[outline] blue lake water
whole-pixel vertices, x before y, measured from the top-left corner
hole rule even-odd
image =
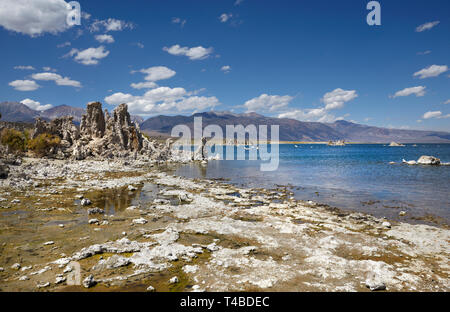
[[[406,220],[413,222],[425,222],[416,218],[431,215],[443,223],[450,224],[450,166],[412,166],[401,164],[402,159],[416,160],[423,155],[430,155],[440,158],[442,162],[450,162],[450,144],[409,144],[404,147],[391,147],[378,144],[335,146],[312,144],[293,145],[287,144],[279,146],[280,161],[278,170],[270,172],[260,171],[260,161],[240,160],[228,160],[211,161],[205,166],[194,164],[182,165],[175,173],[179,175],[190,177],[223,178],[238,186],[271,188],[280,185],[290,185],[297,199],[314,201],[345,209],[361,211],[381,217],[385,216],[391,219]],[[401,210],[408,212],[406,217],[398,217]],[[395,165],[389,164],[393,160]]]

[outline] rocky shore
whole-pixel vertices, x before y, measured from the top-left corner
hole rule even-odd
[[[21,162],[10,166],[9,178],[0,180],[0,290],[5,291],[249,291],[256,290],[289,291],[448,291],[450,287],[449,273],[450,231],[445,228],[394,222],[359,213],[348,212],[311,202],[296,201],[287,189],[282,187],[273,190],[240,188],[217,181],[188,179],[173,176],[171,172],[178,165],[174,162],[162,162],[146,157],[136,159],[80,160],[23,158]]]

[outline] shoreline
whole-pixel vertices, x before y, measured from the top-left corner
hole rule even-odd
[[[181,178],[168,174],[172,165],[159,166],[156,162],[138,160],[94,161],[90,160],[71,162],[52,160],[25,159],[22,171],[31,175],[29,180],[17,180],[6,192],[3,184],[0,204],[3,208],[0,266],[4,269],[0,274],[2,291],[92,291],[128,290],[145,291],[149,285],[160,291],[243,291],[260,290],[283,291],[366,291],[370,285],[384,284],[388,291],[448,291],[450,286],[448,268],[450,230],[435,226],[389,221],[358,212],[351,212],[316,203],[295,200],[287,190],[282,188],[274,189],[243,188],[213,180]],[[67,278],[67,273],[63,273],[70,261],[80,261],[83,279],[92,273],[97,283],[96,287],[67,286],[62,279]],[[88,215],[87,210],[94,207],[109,208],[102,214]],[[79,196],[90,199],[92,205],[80,206]],[[178,276],[179,283],[169,284],[169,279]],[[16,263],[21,264],[19,269],[10,268]],[[87,223],[95,218],[97,222]]]

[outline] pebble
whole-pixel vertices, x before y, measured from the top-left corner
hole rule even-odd
[[[29,280],[29,277],[25,275],[25,276],[20,277],[19,279],[20,281],[24,281]]]
[[[87,222],[90,224],[99,224],[99,220],[97,219],[91,219]]]
[[[406,211],[400,211],[399,214],[399,216],[405,216],[406,215]]]
[[[22,266],[18,263],[16,263],[12,265],[11,268],[12,269],[19,270],[21,267]]]
[[[169,281],[169,284],[174,284],[179,282],[179,280],[177,276],[172,277]]]
[[[66,277],[63,277],[60,276],[56,277],[55,283],[58,284],[62,283],[66,281]]]
[[[95,282],[94,278],[92,274],[90,275],[84,279],[82,283],[85,288],[89,288],[94,286],[96,284],[96,280]]]
[[[382,282],[376,282],[372,280],[366,280],[365,285],[366,283],[366,287],[370,289],[372,291],[384,290],[386,289],[386,285]]]
[[[93,208],[88,209],[88,213],[89,215],[92,214],[104,214],[105,211],[104,210],[97,207]]]
[[[139,219],[134,219],[132,222],[135,224],[146,224],[148,221],[146,219],[142,218],[137,218]]]
[[[152,286],[149,286],[146,290],[150,292],[154,292],[155,290],[156,289]]]
[[[387,228],[391,228],[391,223],[390,223],[386,221],[382,223],[382,226]]]
[[[54,243],[54,241],[47,241],[49,242],[45,242],[44,245],[53,245]]]
[[[38,283],[37,288],[44,288],[50,286],[50,283],[49,282],[45,282],[47,283],[39,284]]]
[[[60,224],[58,225],[60,228],[64,228],[66,226],[64,224]]]
[[[88,199],[87,198],[83,198],[80,203],[81,203],[82,206],[87,206],[93,203]]]
[[[138,189],[132,185],[129,185],[128,188],[129,191],[135,191]]]

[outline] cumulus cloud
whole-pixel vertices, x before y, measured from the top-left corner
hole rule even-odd
[[[393,97],[402,97],[412,95],[416,95],[416,97],[420,97],[425,95],[426,91],[426,87],[424,86],[418,86],[414,87],[406,88],[402,90],[396,92]]]
[[[332,110],[339,109],[344,107],[345,103],[350,101],[354,99],[358,96],[356,90],[344,90],[340,88],[339,88],[327,93],[323,96],[321,100],[325,105],[325,106],[317,108],[303,109],[298,109],[291,111],[285,112],[278,115],[279,118],[290,118],[305,121],[332,122],[343,119],[343,117],[337,117],[329,112]]]
[[[434,118],[441,119],[450,118],[450,114],[444,115],[443,115],[441,111],[428,111],[421,117],[424,119],[430,119]]]
[[[115,40],[114,39],[112,35],[104,34],[102,35],[97,35],[96,34],[95,39],[101,43],[114,43]]]
[[[135,114],[149,115],[159,113],[174,113],[196,111],[200,111],[217,106],[220,103],[216,97],[193,96],[183,88],[158,87],[147,92],[140,96],[134,96],[130,94],[125,94],[121,92],[115,93],[109,96],[105,97],[105,102],[112,105],[117,105],[123,103],[127,103],[130,111]]]
[[[286,95],[285,96],[275,95],[261,94],[260,96],[252,99],[245,102],[244,106],[248,112],[271,112],[278,111],[283,108],[287,106],[294,97]]]
[[[223,71],[225,73],[229,73],[231,70],[231,66],[227,65],[221,67],[221,71]]]
[[[36,69],[32,66],[25,66],[19,65],[21,66],[14,66],[14,69],[19,70],[34,70]]]
[[[219,20],[223,23],[227,22],[228,20],[232,18],[232,14],[231,13],[227,14],[228,13],[224,13],[219,16]]]
[[[326,110],[338,109],[343,107],[345,103],[354,99],[358,96],[355,90],[344,90],[340,88],[339,88],[327,93],[323,96],[322,101],[326,106],[325,107]]]
[[[430,22],[420,25],[416,28],[416,32],[421,32],[432,29],[432,28],[436,26],[441,22],[439,21],[432,21],[434,22]]]
[[[49,72],[46,72],[42,73],[37,73],[32,75],[32,78],[36,80],[47,81],[54,81],[57,85],[61,86],[65,86],[80,87],[82,86],[80,82],[75,80],[73,80],[68,77],[62,77],[61,75],[54,73]]]
[[[0,26],[3,26],[5,29],[34,37],[47,33],[55,34],[67,30],[70,26],[66,21],[68,10],[70,6],[68,3],[62,0],[35,0],[31,1],[25,0],[2,0],[0,6]]]
[[[32,109],[39,111],[43,111],[49,109],[53,107],[54,106],[50,104],[42,105],[41,106],[40,102],[32,100],[28,98],[23,100],[22,99],[21,103],[27,106]]]
[[[425,51],[417,52],[417,55],[426,55],[432,53],[432,51],[431,50],[427,50]]]
[[[154,88],[158,86],[155,82],[151,81],[147,81],[145,82],[135,83],[131,83],[130,86],[135,89],[149,89]]]
[[[10,86],[14,87],[15,90],[20,91],[33,91],[39,88],[40,86],[33,80],[16,80],[9,83]]]
[[[210,55],[213,51],[213,47],[207,48],[205,48],[201,46],[189,48],[190,47],[181,47],[181,46],[177,44],[170,47],[163,47],[163,50],[169,53],[170,54],[180,56],[178,55],[183,55],[189,57],[189,59],[194,60],[201,60],[206,58],[210,56]]]
[[[133,83],[129,86],[136,89],[145,89],[156,88],[158,85],[155,83],[156,81],[168,79],[174,76],[176,72],[164,66],[156,66],[152,67],[146,68],[136,71],[132,71],[131,73],[139,72],[147,75],[143,78],[147,81],[138,83]]]
[[[114,31],[121,31],[127,29],[131,29],[135,28],[133,23],[120,20],[112,18],[108,18],[107,20],[96,20],[91,24],[90,29],[91,32],[97,32],[103,29],[105,32]]]
[[[424,79],[426,78],[439,76],[441,74],[447,71],[448,70],[448,66],[446,65],[432,65],[419,71],[413,74],[414,77],[418,76],[420,79]]]
[[[69,53],[64,56],[67,57],[74,57],[74,60],[79,63],[86,65],[95,65],[99,63],[99,60],[104,58],[108,56],[110,52],[107,49],[106,51],[104,46],[100,46],[96,48],[92,47],[84,50],[72,49]]]

